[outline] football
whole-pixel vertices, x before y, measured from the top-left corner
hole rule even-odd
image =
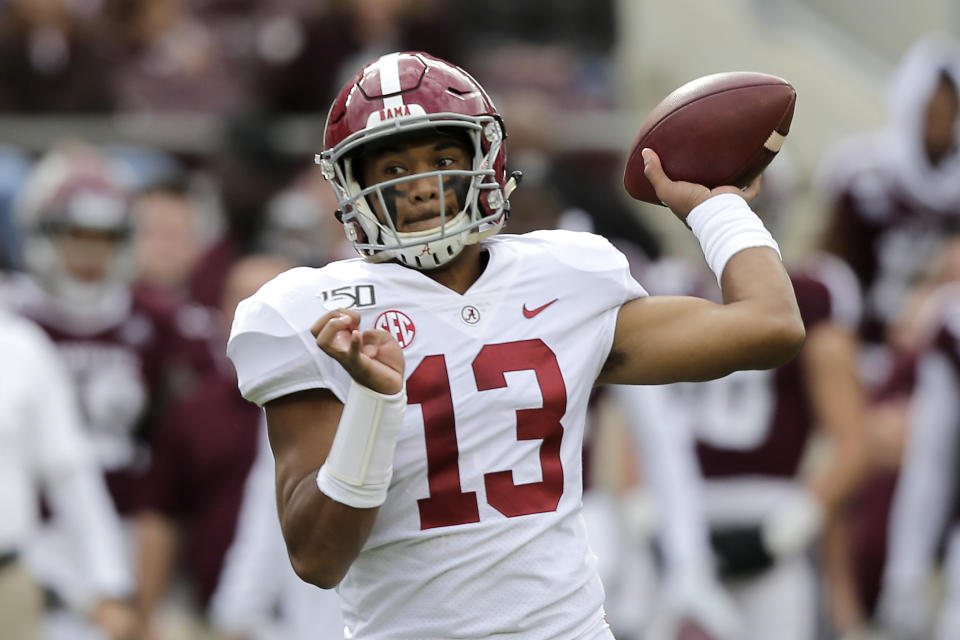
[[[660,205],[652,186],[644,175],[641,150],[647,146],[659,155],[665,174],[673,180],[694,182],[712,188],[725,185],[745,187],[764,170],[780,149],[789,131],[795,108],[796,92],[791,84],[779,77],[757,72],[725,72],[698,78],[673,91],[652,110],[642,124],[630,149],[625,168],[624,187],[634,199]]]

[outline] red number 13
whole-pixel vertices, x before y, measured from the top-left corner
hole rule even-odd
[[[531,370],[535,372],[543,400],[542,408],[517,410],[517,440],[542,440],[539,453],[543,479],[537,482],[516,485],[511,470],[491,472],[484,475],[487,502],[505,516],[512,517],[556,510],[563,491],[563,473],[560,451],[563,429],[560,421],[566,410],[566,389],[555,354],[539,339],[484,346],[472,363],[478,391],[507,387],[504,372]],[[476,492],[462,492],[459,468],[459,458],[454,411],[444,355],[433,355],[425,358],[407,380],[408,404],[420,404],[424,422],[428,475],[429,497],[417,500],[422,529],[479,522],[479,510]]]

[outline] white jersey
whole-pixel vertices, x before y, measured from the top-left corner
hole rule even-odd
[[[0,424],[0,551],[20,551],[27,568],[44,582],[64,586],[60,593],[72,606],[88,606],[99,597],[122,598],[132,590],[132,580],[123,561],[120,526],[93,454],[91,443],[83,429],[72,383],[64,362],[43,330],[27,320],[0,312],[0,402],[4,408]],[[57,526],[40,527],[37,494],[43,488]],[[78,561],[68,567],[60,557],[48,554],[50,542],[64,544],[66,554]]]
[[[591,389],[611,349],[619,306],[646,293],[630,276],[626,258],[601,237],[580,233],[548,231],[518,236],[497,236],[485,241],[490,261],[480,278],[461,296],[419,272],[393,263],[371,264],[358,259],[332,263],[321,269],[297,268],[278,277],[238,307],[228,348],[244,397],[260,404],[301,389],[325,387],[344,402],[351,381],[345,370],[316,346],[309,328],[328,309],[351,306],[361,314],[361,329],[380,328],[392,332],[402,347],[406,363],[408,406],[396,449],[392,482],[369,539],[339,587],[349,638],[610,638],[603,616],[603,593],[580,513],[582,488],[581,453],[586,410]]]

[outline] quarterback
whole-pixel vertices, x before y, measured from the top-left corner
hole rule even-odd
[[[496,235],[506,221],[516,178],[506,174],[505,124],[482,87],[462,69],[423,53],[393,53],[368,64],[344,87],[329,110],[319,164],[338,195],[340,220],[360,256],[317,269],[297,268],[278,276],[237,308],[228,348],[244,396],[265,408],[276,471],[279,516],[291,563],[303,580],[340,592],[348,638],[473,638],[576,639],[612,638],[603,613],[603,593],[581,516],[581,450],[588,395],[596,383],[652,384],[719,377],[737,369],[776,367],[794,356],[805,336],[795,299],[773,239],[746,204],[758,191],[669,181],[649,151],[646,170],[662,201],[691,226],[724,290],[724,305],[696,298],[650,296],[629,274],[626,259],[601,236],[544,230],[520,236]]]

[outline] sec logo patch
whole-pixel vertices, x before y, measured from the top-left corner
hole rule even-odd
[[[411,319],[401,311],[393,310],[389,310],[380,314],[377,318],[374,325],[375,328],[390,333],[397,341],[401,348],[405,348],[411,344],[415,336],[416,332],[415,326]]]

